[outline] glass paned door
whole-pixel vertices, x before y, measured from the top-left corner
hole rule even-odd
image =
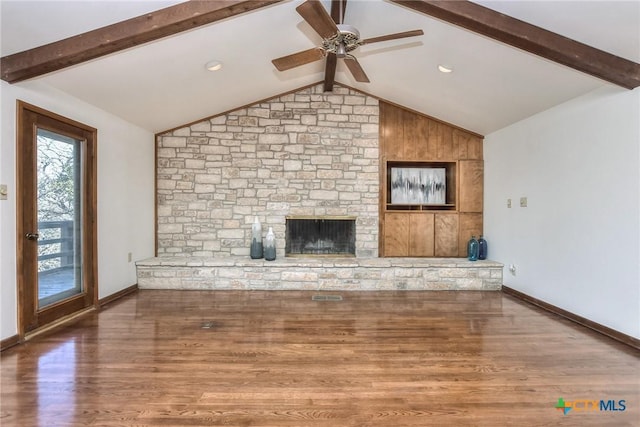
[[[19,337],[23,338],[49,324],[97,305],[97,156],[97,129],[18,100],[17,105],[16,172],[17,248],[18,318]]]
[[[38,308],[40,309],[83,292],[82,255],[82,205],[82,160],[83,141],[79,140],[44,129],[38,128],[36,136],[37,177],[38,279]]]

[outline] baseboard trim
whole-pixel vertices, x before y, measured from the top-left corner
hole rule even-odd
[[[98,303],[99,307],[102,308],[111,303],[137,291],[138,291],[138,283],[121,290],[113,294],[99,300]]]
[[[1,352],[20,343],[20,340],[19,335],[16,334],[16,335],[6,338],[0,341],[0,352]]]
[[[574,322],[634,348],[640,350],[640,340],[595,322],[551,304],[528,295],[509,287],[502,285],[502,292],[516,298]]]

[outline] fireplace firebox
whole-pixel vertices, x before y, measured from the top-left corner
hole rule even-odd
[[[352,257],[356,255],[355,249],[356,237],[355,217],[317,216],[286,217],[285,256],[339,256]]]

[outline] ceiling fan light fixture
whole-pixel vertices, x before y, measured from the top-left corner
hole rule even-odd
[[[223,66],[222,62],[217,60],[211,60],[205,64],[205,68],[209,71],[213,72],[214,71],[219,71]]]
[[[360,38],[360,34],[358,30],[353,26],[345,24],[337,24],[337,27],[342,36],[348,38],[352,38],[356,40]]]
[[[449,73],[453,72],[453,67],[445,65],[440,64],[439,66],[438,64],[438,70],[443,73]]]

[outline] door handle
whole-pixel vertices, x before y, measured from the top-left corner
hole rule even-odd
[[[39,238],[39,234],[37,233],[26,233],[25,237],[29,240],[38,240]]]

